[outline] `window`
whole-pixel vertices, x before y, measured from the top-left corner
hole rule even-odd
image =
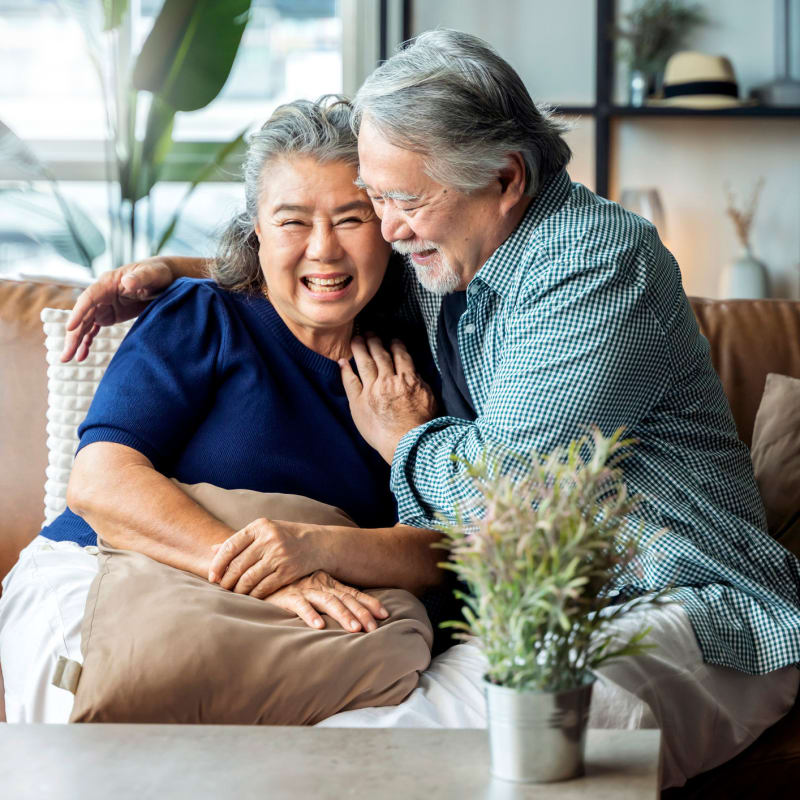
[[[107,233],[107,208],[104,109],[98,84],[77,14],[100,13],[101,0],[0,0],[0,120],[18,134],[61,181],[64,195],[82,205],[95,223]],[[228,81],[215,101],[201,111],[177,114],[172,138],[179,143],[166,176],[176,184],[157,186],[153,212],[166,222],[183,190],[180,183],[191,179],[218,142],[229,140],[246,126],[261,124],[277,105],[292,99],[343,92],[344,38],[354,49],[364,37],[372,37],[370,52],[377,48],[377,18],[365,30],[363,10],[379,5],[371,0],[253,0],[250,19]],[[46,265],[41,271],[73,276],[75,267],[58,268],[59,257],[50,252],[36,256],[36,242],[0,223],[0,274],[7,275],[28,271],[37,263]],[[197,201],[189,204],[176,251],[208,254],[212,239],[198,232],[214,233],[222,221],[214,216],[213,183],[198,190]],[[132,54],[139,53],[164,0],[130,0],[130,21],[121,35],[121,41],[130,41]],[[11,162],[0,159],[0,189],[20,178]],[[96,273],[112,266],[107,252],[94,263]],[[345,32],[346,20],[359,18],[357,34]],[[238,180],[235,171],[220,179]],[[224,192],[226,204],[232,193]]]

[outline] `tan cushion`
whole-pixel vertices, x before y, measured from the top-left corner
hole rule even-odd
[[[138,553],[101,546],[99,572],[90,589],[82,631],[83,665],[70,721],[241,724],[314,724],[337,712],[357,708],[398,704],[417,686],[419,675],[429,664],[433,632],[423,605],[410,593],[397,589],[369,590],[391,614],[372,632],[351,633],[325,614],[325,629],[313,630],[294,615],[267,602],[228,591],[193,574],[169,567]],[[257,517],[354,525],[340,510],[306,498],[224,490],[205,484],[186,488],[196,501],[203,500],[218,518],[235,529]]]
[[[761,495],[765,504],[770,533],[782,540],[785,535],[797,538],[797,531],[791,532],[800,514],[800,379],[771,373],[767,375],[764,392],[755,420],[751,453],[755,472]]]
[[[357,527],[356,523],[342,510],[310,498],[295,495],[276,493],[268,493],[245,489],[225,490],[208,483],[187,484],[174,481],[180,488],[207,511],[228,526],[236,530],[243,528],[254,520],[263,517],[276,520],[297,521],[311,524],[334,525]]]

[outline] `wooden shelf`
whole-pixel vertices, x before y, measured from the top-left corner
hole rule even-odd
[[[800,118],[800,107],[782,107],[746,106],[717,109],[697,109],[682,107],[648,106],[641,107],[623,106],[602,107],[598,106],[561,106],[553,105],[553,114],[564,116],[589,116],[594,117],[602,115],[612,117],[747,117],[778,118]]]
[[[641,107],[621,106],[613,106],[608,113],[613,117],[667,117],[671,116],[688,117],[788,117],[800,118],[800,107],[743,106],[719,109],[697,109],[682,107],[648,106]]]
[[[614,44],[608,33],[615,23],[617,0],[597,0],[596,31],[595,104],[583,107],[564,106],[556,109],[556,113],[564,115],[584,115],[592,117],[595,124],[595,193],[608,197],[611,145],[611,131],[614,121],[620,119],[646,118],[693,117],[700,119],[727,118],[800,119],[800,107],[742,106],[712,110],[680,107],[656,106],[635,107],[615,104],[613,100],[615,67]]]
[[[571,116],[586,115],[593,116],[597,114],[598,110],[596,106],[553,106],[553,113],[557,115],[566,116]]]

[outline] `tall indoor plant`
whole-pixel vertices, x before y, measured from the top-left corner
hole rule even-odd
[[[641,653],[650,646],[644,642],[648,629],[644,626],[621,642],[612,631],[613,623],[636,607],[663,601],[663,595],[634,596],[622,604],[613,589],[635,565],[643,546],[641,527],[632,523],[638,500],[628,495],[619,466],[634,443],[623,439],[621,429],[608,438],[597,430],[546,457],[533,456],[524,470],[501,474],[486,457],[479,463],[465,465],[479,497],[456,525],[443,525],[444,545],[450,549],[450,560],[442,565],[455,572],[467,589],[456,593],[464,602],[464,620],[445,623],[479,639],[488,661],[485,679],[493,774],[505,779],[541,782],[566,779],[582,773],[584,732],[588,715],[594,670],[611,659]]]
[[[86,41],[88,54],[99,79],[105,109],[110,229],[108,244],[113,266],[159,251],[174,233],[182,208],[197,185],[212,175],[216,168],[243,143],[244,131],[218,147],[192,177],[186,193],[170,219],[160,226],[156,225],[151,198],[154,186],[163,178],[170,155],[175,149],[172,133],[176,113],[200,110],[216,98],[229,76],[249,15],[251,0],[165,0],[138,55],[130,53],[131,21],[128,0],[60,0],[61,5],[78,20]],[[66,201],[49,171],[7,126],[0,124],[0,157],[14,162],[24,181],[45,180],[51,185],[53,201],[28,187],[15,188],[4,200],[17,202],[21,193],[27,195],[29,206],[53,218],[59,215],[65,227],[47,240],[64,256],[91,269],[93,260],[106,248],[98,244],[99,231],[74,203]]]

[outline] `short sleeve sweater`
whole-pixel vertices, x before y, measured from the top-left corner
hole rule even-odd
[[[159,472],[187,483],[207,482],[225,488],[300,494],[342,508],[362,527],[392,526],[397,520],[396,505],[389,489],[389,466],[360,436],[351,418],[337,363],[307,348],[295,338],[266,298],[225,291],[210,281],[181,279],[142,313],[110,363],[79,432],[80,448],[101,440],[126,445],[144,454]],[[48,538],[94,545],[97,535],[83,520],[68,509],[40,533]],[[424,363],[426,353],[411,353]]]

